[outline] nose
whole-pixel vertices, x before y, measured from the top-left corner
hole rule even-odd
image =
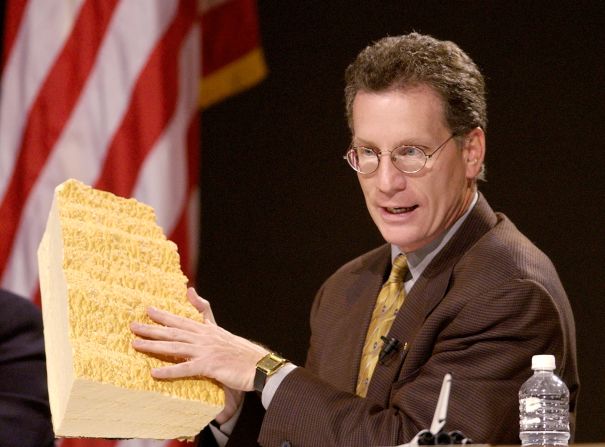
[[[390,153],[382,153],[380,159],[380,163],[374,175],[376,176],[376,184],[378,189],[382,192],[387,194],[403,190],[406,188],[407,182],[406,174],[398,170],[394,165],[390,157]]]

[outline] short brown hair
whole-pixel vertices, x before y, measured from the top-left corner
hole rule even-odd
[[[346,85],[345,90],[346,114],[350,129],[352,130],[352,104],[358,91],[378,92],[393,89],[404,88],[424,84],[433,88],[443,98],[446,122],[454,134],[461,135],[479,126],[485,130],[487,121],[484,78],[471,58],[453,42],[438,40],[428,35],[412,33],[403,36],[387,37],[377,41],[360,52],[354,62],[347,67],[345,74]]]

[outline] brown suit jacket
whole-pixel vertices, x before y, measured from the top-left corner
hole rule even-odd
[[[363,343],[376,297],[390,266],[390,249],[386,244],[346,264],[326,281],[315,300],[311,316],[311,341],[305,368],[298,368],[283,381],[265,415],[259,438],[260,445],[326,446],[333,445],[343,446],[394,445],[410,441],[419,430],[430,426],[443,377],[449,371],[453,378],[446,430],[460,430],[477,443],[518,444],[518,389],[531,374],[531,355],[547,353],[555,355],[559,374],[570,388],[573,413],[579,385],[577,376],[574,320],[568,300],[553,265],[504,215],[494,213],[481,195],[479,201],[459,230],[430,264],[412,288],[389,333],[402,343],[402,348],[383,364],[378,364],[365,400],[354,395]]]

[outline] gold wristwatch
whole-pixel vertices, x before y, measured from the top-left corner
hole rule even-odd
[[[262,393],[267,379],[288,362],[289,361],[275,353],[269,353],[256,364],[256,371],[254,381],[254,388],[257,392]]]

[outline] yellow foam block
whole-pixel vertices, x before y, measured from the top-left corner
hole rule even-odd
[[[126,199],[89,187],[75,180],[68,180],[56,188],[44,235],[38,250],[38,257],[46,349],[49,396],[55,436],[73,437],[176,439],[191,439],[220,412],[224,404],[224,393],[220,386],[208,379],[156,380],[151,377],[150,368],[171,364],[164,360],[137,352],[130,346],[134,337],[128,326],[134,321],[152,323],[146,315],[146,307],[153,306],[193,319],[203,320],[186,298],[187,279],[182,273],[176,245],[167,239],[158,225],[152,208],[133,199]]]

